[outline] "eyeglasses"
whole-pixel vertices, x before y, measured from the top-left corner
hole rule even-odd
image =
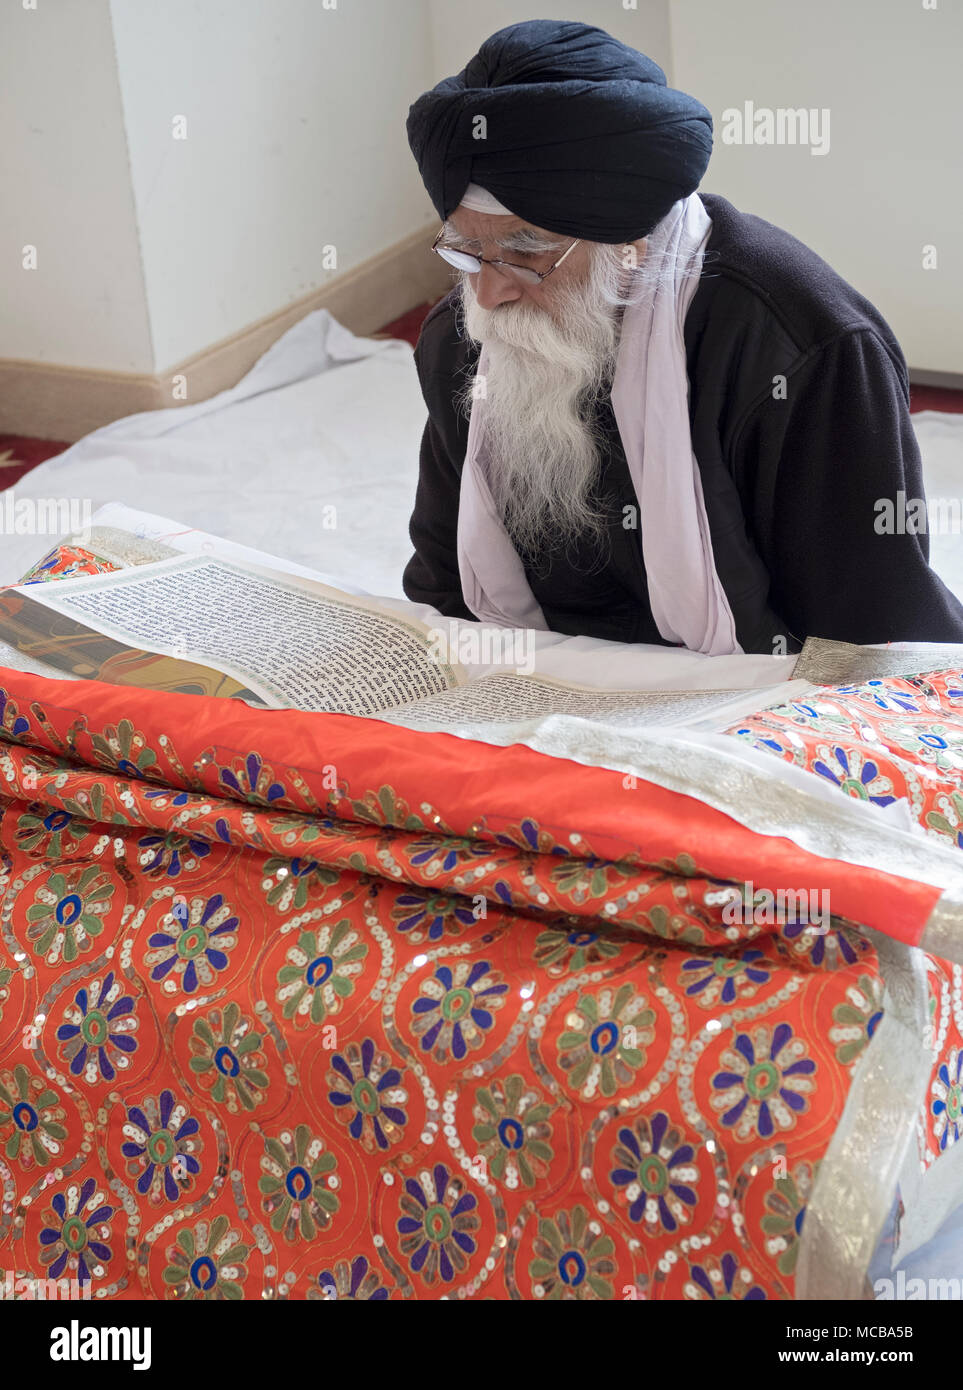
[[[439,244],[444,231],[443,227],[430,249],[455,268],[470,274],[480,272],[482,264],[492,265],[522,284],[537,285],[542,282],[558,268],[579,242],[577,239],[547,271],[539,271],[499,259],[488,258],[467,253],[457,249]]]

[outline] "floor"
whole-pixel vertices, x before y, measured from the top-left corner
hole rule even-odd
[[[64,451],[69,445],[64,441],[31,438],[25,436],[0,434],[0,491],[11,486],[40,463]],[[963,414],[963,391],[929,387],[911,387],[911,412],[934,411]],[[392,336],[415,344],[423,321],[431,306],[427,301],[382,328],[376,336]]]

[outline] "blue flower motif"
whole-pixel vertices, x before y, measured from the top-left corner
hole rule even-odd
[[[485,1034],[494,1024],[493,1010],[501,1008],[509,987],[487,961],[459,961],[453,968],[446,965],[437,966],[435,974],[422,984],[420,997],[412,1004],[412,1013],[416,1016],[411,1030],[421,1041],[421,1049],[427,1053],[434,1048],[436,1060],[447,1060],[448,1051],[457,1060],[464,1060],[469,1050],[482,1046]]]
[[[285,789],[283,785],[273,780],[273,773],[257,753],[250,753],[243,759],[235,763],[234,768],[218,768],[219,778],[224,786],[249,801],[271,804],[285,796]]]
[[[738,1139],[748,1138],[754,1130],[763,1139],[771,1138],[777,1128],[788,1130],[807,1107],[807,1096],[814,1088],[811,1079],[817,1064],[805,1055],[802,1043],[794,1041],[791,1025],[780,1023],[771,1032],[767,1024],[759,1026],[752,1036],[742,1032],[735,1037],[732,1047],[724,1051],[721,1060],[730,1069],[717,1072],[712,1078],[712,1086],[719,1094],[712,1098],[712,1107],[721,1113],[722,1124],[735,1128]]]
[[[146,957],[153,981],[160,981],[172,971],[181,976],[182,987],[186,993],[196,992],[199,983],[207,986],[213,982],[216,972],[224,970],[229,962],[225,952],[236,946],[238,921],[220,893],[207,899],[194,897],[189,908],[185,898],[175,898],[167,918],[171,924],[170,930],[152,933],[148,943],[152,950]]]
[[[661,1231],[673,1233],[692,1216],[687,1209],[696,1206],[697,1194],[691,1183],[698,1175],[692,1166],[695,1150],[691,1144],[682,1142],[682,1133],[670,1127],[669,1115],[659,1110],[650,1120],[643,1116],[636,1120],[632,1128],[625,1126],[618,1130],[618,1143],[613,1150],[613,1158],[618,1165],[608,1175],[614,1186],[635,1189],[627,1212],[631,1221],[637,1222],[646,1217],[645,1232],[651,1234]]]
[[[459,1180],[451,1178],[447,1167],[439,1163],[433,1169],[430,1182],[424,1184],[413,1178],[406,1179],[400,1203],[403,1214],[395,1224],[402,1238],[401,1247],[413,1272],[421,1275],[425,1283],[430,1286],[440,1280],[450,1282],[467,1267],[467,1258],[476,1251],[476,1242],[471,1233],[478,1230],[477,1200],[471,1192],[463,1191]]]
[[[840,962],[853,966],[868,948],[870,944],[853,929],[839,927],[817,932],[807,921],[799,920],[780,925],[779,934],[794,945],[796,953],[808,955],[815,966],[822,966],[825,962],[832,968],[840,968]]]
[[[887,691],[884,680],[874,679],[859,685],[838,686],[838,693],[852,696],[872,703],[881,709],[889,711],[920,713],[918,698],[907,693],[898,691]]]
[[[317,1277],[316,1286],[308,1289],[307,1299],[323,1299],[327,1301],[383,1301],[389,1299],[389,1290],[382,1284],[380,1274],[371,1268],[367,1257],[359,1255],[349,1262],[340,1260],[333,1269],[325,1269]]]
[[[135,1001],[133,996],[123,994],[123,987],[115,982],[115,975],[111,971],[104,979],[94,1001],[84,987],[74,995],[74,1006],[66,1011],[68,1022],[57,1028],[56,1039],[64,1045],[61,1050],[65,1060],[69,1062],[72,1076],[81,1076],[89,1062],[96,1064],[102,1078],[112,1082],[116,1076],[115,1064],[121,1053],[125,1058],[137,1050],[137,1042],[131,1034],[138,1027],[134,1016]],[[120,1064],[124,1068],[128,1064],[121,1059]]]
[[[210,845],[196,837],[187,837],[174,833],[152,833],[138,839],[141,866],[145,874],[151,877],[177,878],[183,870],[182,855],[187,851],[200,859],[210,854]]]
[[[738,1260],[731,1252],[725,1252],[721,1258],[710,1256],[698,1265],[690,1265],[688,1282],[685,1287],[686,1297],[699,1300],[730,1301],[765,1300],[765,1291],[753,1282],[754,1277],[749,1269],[740,1267]]]
[[[863,763],[858,753],[837,746],[831,751],[837,766],[833,769],[820,759],[812,764],[814,771],[839,787],[846,794],[862,800],[868,800],[882,807],[891,804],[897,799],[888,793],[892,785],[889,779],[880,776],[878,765],[870,759]]]
[[[513,848],[528,849],[538,854],[572,858],[572,852],[564,846],[557,844],[551,832],[540,827],[537,821],[530,818],[523,818],[517,827],[505,832],[495,834],[494,838],[497,843]]]
[[[757,747],[765,747],[781,755],[787,751],[786,746],[777,740],[770,738],[758,738],[755,730],[745,727],[735,729],[735,734]]]
[[[398,918],[397,925],[399,931],[404,933],[427,925],[429,941],[438,941],[444,936],[447,928],[449,935],[457,935],[461,926],[473,926],[477,920],[474,911],[458,899],[445,894],[403,893],[396,900],[397,913],[394,909],[391,916]]]
[[[108,1205],[98,1205],[88,1211],[91,1201],[98,1197],[96,1179],[87,1178],[79,1191],[55,1193],[45,1214],[47,1224],[40,1231],[39,1240],[42,1247],[41,1262],[48,1267],[48,1278],[59,1279],[69,1265],[77,1271],[78,1282],[82,1287],[91,1281],[90,1257],[104,1265],[111,1260],[113,1251],[104,1242],[109,1233],[109,1222],[115,1209]]]
[[[523,843],[528,847],[537,852],[540,847],[540,832],[537,822],[527,818],[521,821],[519,827]],[[498,843],[513,847],[519,846],[517,838],[504,834],[496,834],[495,838]]]
[[[500,901],[504,902],[508,906],[514,906],[514,894],[509,884],[503,880],[497,880],[493,886],[493,890]]]
[[[182,807],[188,804],[191,798],[191,794],[185,790],[172,794],[170,789],[166,787],[148,790],[144,794],[146,799],[151,800],[167,798],[169,806],[176,807]],[[138,772],[136,775],[143,775]]]
[[[446,872],[454,868],[465,858],[477,858],[486,857],[490,852],[490,845],[462,838],[446,837],[442,842],[438,838],[420,839],[411,842],[405,852],[411,863],[419,867],[432,865],[434,872]]]
[[[763,959],[763,951],[752,949],[734,957],[721,953],[705,957],[691,958],[683,963],[682,972],[698,973],[698,978],[693,979],[686,989],[687,997],[702,995],[700,1003],[710,1007],[720,1000],[724,1004],[732,1004],[740,994],[745,997],[755,992],[755,986],[767,983],[771,974],[770,966],[759,966],[754,963]]]
[[[935,1098],[932,1102],[931,1109],[934,1116],[934,1127],[941,1151],[945,1151],[948,1145],[958,1143],[963,1127],[963,1049],[953,1049],[950,1054],[949,1062],[942,1062],[932,1083],[932,1093]]]
[[[327,1100],[339,1110],[339,1118],[347,1124],[351,1138],[361,1142],[366,1151],[387,1150],[391,1142],[401,1137],[401,1131],[408,1118],[402,1104],[407,1101],[407,1092],[401,1089],[402,1071],[392,1064],[387,1053],[377,1051],[374,1040],[366,1037],[359,1048],[354,1042],[345,1049],[345,1054],[333,1054],[327,1080],[330,1087]]]
[[[12,715],[11,723],[7,726],[12,736],[19,737],[29,732],[29,721],[24,717],[18,714],[17,707],[4,690],[0,689],[0,726],[4,726],[8,702]]]
[[[160,1093],[159,1105],[150,1100],[145,1101],[143,1109],[137,1106],[127,1106],[128,1126],[132,1127],[132,1138],[122,1145],[122,1154],[132,1161],[131,1172],[142,1169],[136,1183],[137,1192],[144,1196],[152,1188],[151,1201],[159,1202],[161,1187],[168,1201],[175,1202],[200,1170],[200,1162],[195,1155],[202,1147],[202,1141],[195,1139],[200,1127],[197,1119],[188,1115],[183,1104],[175,1106],[174,1092],[166,1089]]]

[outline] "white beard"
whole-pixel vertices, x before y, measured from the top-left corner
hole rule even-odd
[[[489,462],[488,482],[504,525],[518,552],[533,562],[586,537],[605,548],[605,521],[595,491],[600,469],[602,440],[593,419],[595,404],[611,385],[620,334],[618,299],[621,274],[608,246],[593,247],[586,278],[582,283],[563,286],[547,310],[522,300],[490,310],[479,308],[468,276],[462,276],[464,321],[468,336],[487,347],[488,366],[484,385]],[[469,410],[474,382],[463,396],[462,407]]]

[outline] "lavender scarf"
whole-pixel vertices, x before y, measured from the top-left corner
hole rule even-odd
[[[642,301],[625,308],[611,395],[612,404],[639,507],[644,562],[652,614],[663,639],[712,656],[741,652],[730,607],[715,569],[700,475],[691,444],[683,323],[700,278],[694,272],[711,230],[711,222],[697,194],[678,202],[647,240],[647,255],[667,254],[671,273],[657,280]],[[485,400],[481,397],[472,403],[467,450],[461,479],[457,536],[458,563],[465,602],[479,620],[502,626],[548,630],[548,623],[531,590],[520,559],[499,516],[486,479]],[[488,358],[483,346],[477,370],[484,377]]]

